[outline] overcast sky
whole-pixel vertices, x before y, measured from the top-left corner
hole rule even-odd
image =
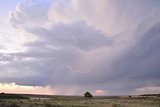
[[[116,95],[133,94],[156,93],[160,93],[160,0],[1,0],[0,3],[0,91],[15,93],[57,94],[60,95],[82,95],[85,91],[89,91],[96,95]]]

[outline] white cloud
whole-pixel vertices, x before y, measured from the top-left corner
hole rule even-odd
[[[36,26],[47,26],[49,22],[48,17],[48,11],[52,2],[50,1],[52,0],[40,0],[42,1],[34,0],[28,0],[30,1],[25,0],[23,1],[18,3],[18,6],[17,4],[15,12],[11,12],[10,14],[10,18],[9,23],[14,27],[18,29],[21,29],[25,30],[25,28],[28,28]]]
[[[137,93],[140,94],[159,94],[160,90],[160,87],[157,87],[152,86],[148,87],[144,87],[136,89],[136,95]]]

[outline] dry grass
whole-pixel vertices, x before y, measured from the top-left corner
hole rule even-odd
[[[137,97],[139,96],[131,97],[98,97],[90,98],[76,97],[72,96],[74,97],[58,96],[56,96],[49,99],[40,99],[42,98],[34,99],[12,99],[0,100],[0,107],[160,107],[160,98],[158,97]]]

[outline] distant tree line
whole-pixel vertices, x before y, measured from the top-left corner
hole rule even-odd
[[[0,95],[0,99],[30,99],[28,97],[19,95],[17,94],[6,94],[2,92]]]
[[[138,96],[155,96],[160,97],[160,94],[143,94],[141,95]]]

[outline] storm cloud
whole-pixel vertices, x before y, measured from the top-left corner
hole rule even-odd
[[[142,89],[145,87],[160,87],[160,66],[159,68],[160,59],[159,55],[160,53],[159,44],[160,38],[160,7],[159,9],[160,2],[157,0],[152,1],[148,0],[135,0],[133,1],[123,0],[118,1],[114,0],[111,1],[107,0],[84,0],[86,1],[78,0],[70,0],[66,1],[62,0],[40,0],[42,1],[34,0],[26,0],[18,4],[14,12],[10,13],[10,18],[9,22],[13,27],[21,32],[23,36],[29,36],[33,39],[27,39],[22,48],[26,48],[25,51],[13,53],[0,53],[0,69],[1,67],[0,78],[0,82],[13,82],[19,85],[46,86],[50,86],[58,90],[57,94],[81,94],[85,90],[89,90],[94,91],[98,89],[105,91],[109,94],[135,94],[137,90]],[[71,89],[71,91],[66,91]]]

